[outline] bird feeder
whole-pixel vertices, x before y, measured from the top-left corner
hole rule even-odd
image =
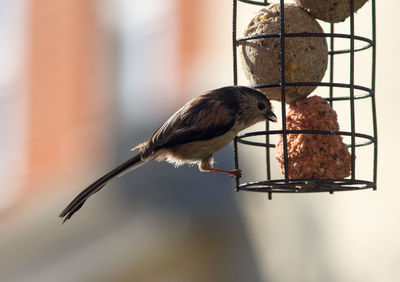
[[[245,146],[257,147],[265,152],[266,169],[262,180],[244,181],[240,178],[236,178],[236,191],[267,192],[270,200],[273,193],[287,193],[334,192],[338,191],[359,190],[371,188],[375,190],[377,186],[377,128],[375,98],[375,68],[376,52],[375,1],[371,0],[363,6],[365,0],[342,0],[332,8],[328,7],[330,1],[297,0],[295,4],[285,4],[283,0],[276,4],[271,4],[266,1],[233,0],[233,84],[238,85],[238,59],[247,74],[249,85],[265,93],[270,99],[276,100],[274,106],[282,112],[278,118],[279,129],[270,129],[271,125],[266,121],[265,130],[244,133],[237,136],[234,141],[234,154],[235,168],[243,171],[245,177],[247,168],[242,168],[241,160]],[[341,162],[348,162],[348,171],[347,175],[326,172],[333,167],[321,167],[318,176],[299,173],[294,173],[296,165],[302,167],[301,153],[312,150],[308,141],[297,148],[300,157],[299,164],[294,163],[292,140],[302,135],[304,140],[321,140],[321,144],[328,138],[343,139],[342,158],[338,152],[331,152],[333,165],[344,166]],[[327,107],[332,109],[332,116],[341,114],[345,108],[348,123],[342,131],[338,127],[298,128],[292,126],[291,115],[307,106],[309,100],[318,89],[323,89],[322,104],[316,97],[318,110]],[[250,5],[263,9],[250,21],[244,34],[238,36],[237,27],[238,16],[243,8]],[[369,5],[370,33],[367,37],[355,34],[358,22],[355,13],[357,9],[365,13]],[[356,68],[359,54],[368,59],[369,69]],[[368,80],[359,83],[357,73],[369,71]],[[346,69],[340,69],[340,76],[334,62],[346,60]],[[360,150],[371,158],[367,165],[362,157],[357,157]],[[320,146],[310,162],[319,155],[323,156],[324,147]],[[348,48],[335,47],[339,41],[346,42]],[[273,166],[281,168],[282,174],[272,171]],[[367,129],[359,125],[360,120],[369,125]],[[319,28],[314,22],[320,22],[324,28]],[[360,167],[364,169],[368,165],[367,172],[360,172]],[[326,108],[318,113],[326,116]],[[345,82],[342,77],[345,71],[347,78]],[[292,11],[292,6],[302,12]],[[299,56],[307,61],[299,62]],[[303,30],[306,25],[310,26],[309,30]],[[334,31],[339,24],[340,32]],[[345,23],[336,23],[347,18]],[[277,161],[277,150],[281,155]],[[261,57],[266,51],[266,59]],[[314,42],[311,44],[302,44],[305,42]],[[321,19],[317,18],[322,11]],[[323,119],[317,115],[315,119]]]

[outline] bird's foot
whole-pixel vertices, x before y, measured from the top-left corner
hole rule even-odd
[[[240,178],[242,174],[241,175],[241,170],[239,169],[229,170],[225,170],[213,168],[211,168],[207,170],[212,171],[226,173],[231,174],[229,175],[236,178]]]
[[[231,170],[230,173],[231,176],[236,178],[240,178],[242,175],[242,173],[240,169],[233,169],[235,170]]]

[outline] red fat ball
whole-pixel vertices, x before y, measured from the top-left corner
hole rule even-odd
[[[343,143],[341,135],[325,134],[287,134],[288,168],[289,178],[312,178],[316,179],[321,178],[344,178],[350,175],[351,165],[351,157],[347,146]],[[287,130],[331,130],[335,131],[339,130],[336,113],[330,106],[326,100],[318,96],[308,98],[297,101],[290,106],[286,119],[286,126]],[[277,144],[277,158],[281,167],[282,173],[284,173],[284,163],[283,138],[281,135]]]

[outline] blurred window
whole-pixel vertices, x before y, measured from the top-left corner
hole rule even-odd
[[[15,0],[13,1],[0,1],[0,111],[0,131],[1,135],[0,142],[0,211],[12,203],[13,203],[21,189],[22,182],[21,181],[26,169],[25,165],[27,144],[26,143],[27,137],[26,133],[27,109],[27,101],[26,84],[21,82],[25,82],[24,63],[26,49],[26,32],[25,28],[26,10],[27,4],[25,0]]]

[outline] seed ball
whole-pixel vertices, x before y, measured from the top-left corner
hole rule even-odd
[[[342,22],[343,21],[350,16],[350,0],[296,0],[297,4],[308,12],[316,18],[327,22],[334,23]],[[368,0],[354,0],[354,12],[361,8]]]
[[[285,42],[285,80],[288,83],[301,82],[320,82],[324,76],[327,66],[328,51],[325,37],[286,37]],[[280,84],[281,76],[280,37],[272,37],[270,38],[265,38],[241,41],[239,47],[239,54],[244,72],[251,85],[270,84]],[[244,32],[244,37],[264,34],[273,35],[271,34],[279,35],[281,30],[280,21],[280,8],[279,4],[274,4],[261,10],[252,18]],[[285,4],[285,33],[323,33],[323,30],[317,21],[305,11],[294,4]],[[297,100],[304,98],[312,92],[316,87],[314,86],[287,86],[285,89],[285,99],[286,103],[291,103]],[[272,87],[259,89],[269,98],[275,100],[281,101],[281,87]]]
[[[300,178],[311,178],[315,179],[324,178],[344,178],[350,175],[351,165],[351,157],[347,145],[344,144],[340,135],[328,134],[287,134],[288,172],[289,179]],[[287,130],[312,130],[339,131],[339,126],[337,120],[337,115],[324,98],[314,96],[297,101],[289,107],[286,118],[286,126]],[[276,154],[277,159],[281,167],[282,174],[284,174],[284,163],[283,136],[281,135],[278,140]]]

